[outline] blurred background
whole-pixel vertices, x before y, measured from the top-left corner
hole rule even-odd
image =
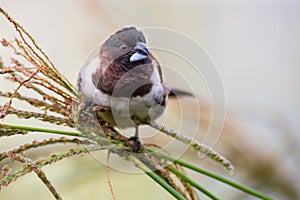
[[[217,164],[207,159],[194,159],[198,156],[192,149],[184,153],[184,159],[217,173],[252,187],[277,199],[300,199],[300,176],[298,172],[300,165],[300,137],[299,133],[300,103],[299,55],[300,49],[300,2],[295,0],[234,1],[185,1],[181,0],[153,1],[84,0],[72,1],[46,0],[42,1],[34,0],[14,1],[2,0],[0,6],[8,11],[34,38],[60,70],[74,83],[81,65],[92,50],[111,34],[122,27],[132,25],[142,28],[147,27],[168,28],[179,32],[191,38],[205,49],[222,77],[226,95],[226,118],[223,130],[214,148],[228,158],[236,168],[232,177]],[[45,171],[64,199],[112,199],[107,184],[105,167],[90,155],[62,161],[47,167]],[[208,129],[210,123],[211,109],[209,92],[202,90],[203,86],[195,80],[190,82],[197,95],[197,99],[185,98],[179,101],[170,101],[165,117],[169,126],[177,125],[178,115],[182,118],[182,131],[190,132],[195,123],[200,119],[200,132],[197,136],[200,141],[209,136],[200,133]],[[174,199],[161,188],[161,187],[144,175],[127,173],[117,170],[112,170],[111,179],[118,199]],[[1,190],[0,199],[52,199],[51,194],[34,174],[29,174]],[[195,179],[222,199],[254,199],[234,189],[204,177],[196,175]],[[17,137],[13,139],[0,140],[0,150],[7,150],[19,144],[43,137],[39,135],[33,134],[27,137]],[[15,32],[2,16],[0,22],[0,36],[11,39]],[[164,76],[168,85],[189,90],[170,74]],[[158,52],[157,57],[167,65],[172,67],[172,59],[165,57],[163,53]],[[10,52],[0,47],[0,56],[8,62]],[[1,79],[0,88],[6,90],[12,88]],[[42,152],[46,155],[54,150],[45,148]],[[149,138],[150,142],[161,142],[159,138]],[[168,150],[176,153],[177,149],[172,147]],[[197,108],[201,116],[194,114]],[[150,41],[157,39],[150,37]],[[185,111],[184,117],[181,110]],[[191,49],[190,54],[194,53]]]

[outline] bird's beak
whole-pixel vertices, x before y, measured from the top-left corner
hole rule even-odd
[[[130,62],[135,62],[143,60],[147,58],[150,54],[150,53],[145,43],[139,42],[137,42],[137,44],[135,48],[133,49],[136,51],[130,58]]]

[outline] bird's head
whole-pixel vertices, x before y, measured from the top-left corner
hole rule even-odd
[[[107,64],[117,61],[129,65],[133,67],[138,64],[146,64],[151,62],[150,57],[150,52],[146,45],[146,41],[145,37],[141,31],[134,27],[127,27],[118,31],[109,37],[103,44],[100,51],[100,56],[101,60]]]

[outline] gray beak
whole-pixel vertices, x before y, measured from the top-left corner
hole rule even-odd
[[[135,62],[143,60],[147,58],[150,54],[150,53],[145,43],[139,42],[137,42],[136,47],[133,49],[136,51],[130,58],[130,62]]]

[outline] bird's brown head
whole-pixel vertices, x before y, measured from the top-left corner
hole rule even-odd
[[[118,31],[106,40],[101,47],[100,52],[100,66],[97,71],[93,76],[94,85],[100,90],[105,93],[110,94],[114,91],[118,91],[116,95],[121,96],[130,95],[133,91],[133,96],[142,95],[150,91],[152,83],[149,81],[154,69],[152,56],[146,45],[145,37],[141,31],[134,27],[127,27]]]
[[[118,31],[109,37],[103,44],[100,50],[100,57],[104,64],[109,64],[117,60],[123,59],[121,61],[134,64],[134,63],[143,61],[146,62],[148,57],[150,56],[150,52],[146,46],[146,39],[141,31],[134,27],[127,27]]]

